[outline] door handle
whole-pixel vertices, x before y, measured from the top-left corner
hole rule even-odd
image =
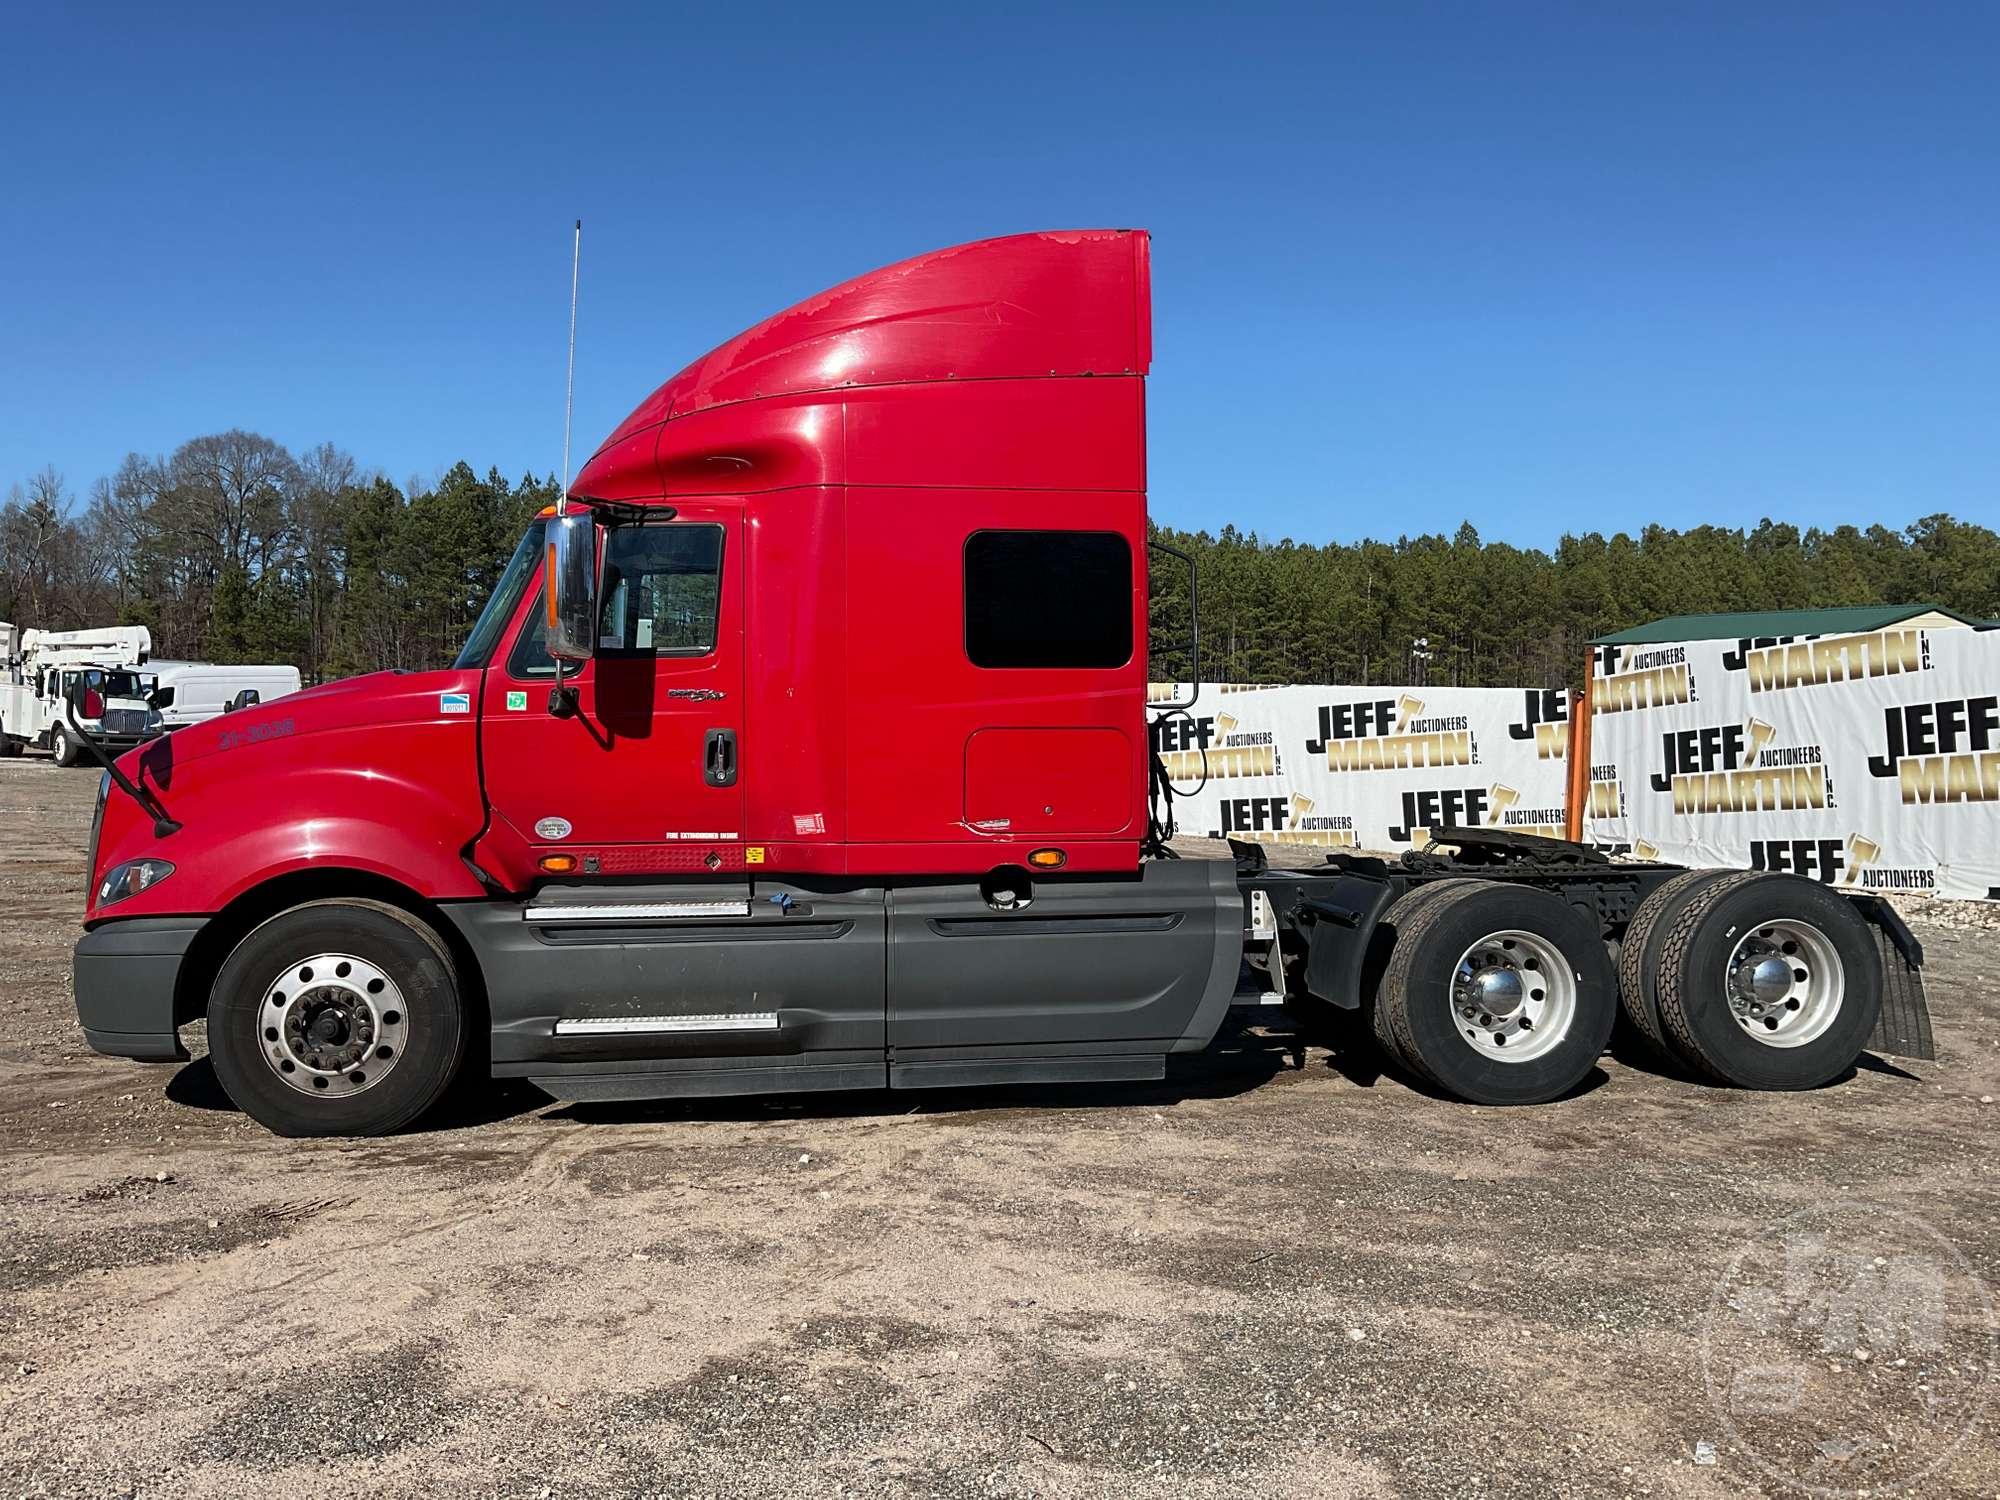
[[[730,729],[709,729],[706,734],[704,748],[704,773],[706,784],[715,787],[729,787],[735,784],[737,776],[737,751],[735,731]]]

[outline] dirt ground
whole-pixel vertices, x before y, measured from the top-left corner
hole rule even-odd
[[[205,1061],[154,1069],[92,1055],[74,1024],[69,979],[94,775],[16,759],[0,769],[0,1495],[428,1494],[433,1495],[1712,1495],[1783,1492],[1786,1471],[1833,1489],[1879,1488],[1924,1448],[1923,1494],[2000,1493],[1996,1423],[1965,1433],[1993,1378],[1990,1346],[1959,1316],[1948,1347],[1897,1362],[1829,1344],[1810,1399],[1857,1422],[1917,1391],[1933,1404],[1897,1454],[1832,1441],[1782,1454],[1723,1423],[1704,1376],[1723,1281],[1792,1214],[1866,1203],[1929,1227],[1988,1285],[2000,1285],[2000,932],[1924,925],[1939,1061],[1872,1060],[1835,1087],[1796,1096],[1735,1093],[1672,1076],[1621,1043],[1582,1092],[1548,1107],[1497,1112],[1435,1099],[1316,1035],[1295,1068],[1288,1036],[1239,1034],[1165,1085],[575,1108],[521,1086],[478,1090],[430,1129],[362,1144],[279,1141],[234,1112]]]

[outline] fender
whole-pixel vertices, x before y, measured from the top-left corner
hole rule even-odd
[[[385,877],[438,901],[486,894],[460,857],[485,821],[478,779],[476,718],[455,708],[461,693],[476,704],[477,671],[381,675],[294,695],[172,734],[128,756],[120,766],[156,790],[182,828],[162,839],[130,799],[114,791],[106,802],[93,870],[87,919],[214,914],[254,887],[284,875],[320,867],[357,869]],[[143,854],[172,863],[173,874],[102,912],[96,897],[105,870]],[[269,815],[282,802],[282,821]]]

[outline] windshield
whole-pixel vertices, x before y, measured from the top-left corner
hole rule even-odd
[[[138,675],[129,671],[86,669],[79,673],[64,673],[64,689],[72,685],[79,674],[88,687],[108,697],[133,698],[143,697],[147,691]]]
[[[539,519],[530,525],[496,585],[494,591],[453,664],[456,669],[478,669],[487,665],[498,639],[515,611],[541,559],[545,524]]]

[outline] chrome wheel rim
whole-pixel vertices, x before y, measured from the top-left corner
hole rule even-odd
[[[1806,1045],[1825,1033],[1840,1013],[1845,998],[1844,967],[1831,940],[1813,924],[1793,919],[1782,919],[1750,927],[1732,950],[1726,966],[1725,987],[1732,1017],[1745,1033],[1765,1046],[1787,1048]]]
[[[291,1089],[317,1097],[350,1097],[380,1084],[401,1061],[408,1035],[408,1014],[399,987],[383,969],[351,954],[327,953],[288,966],[264,987],[257,1020],[260,1051],[271,1071]]]
[[[1451,986],[1452,1021],[1460,1040],[1482,1055],[1506,1063],[1524,1063],[1543,1056],[1561,1044],[1571,1028],[1577,1011],[1577,977],[1558,947],[1543,936],[1519,929],[1491,933],[1469,946],[1455,966]]]

